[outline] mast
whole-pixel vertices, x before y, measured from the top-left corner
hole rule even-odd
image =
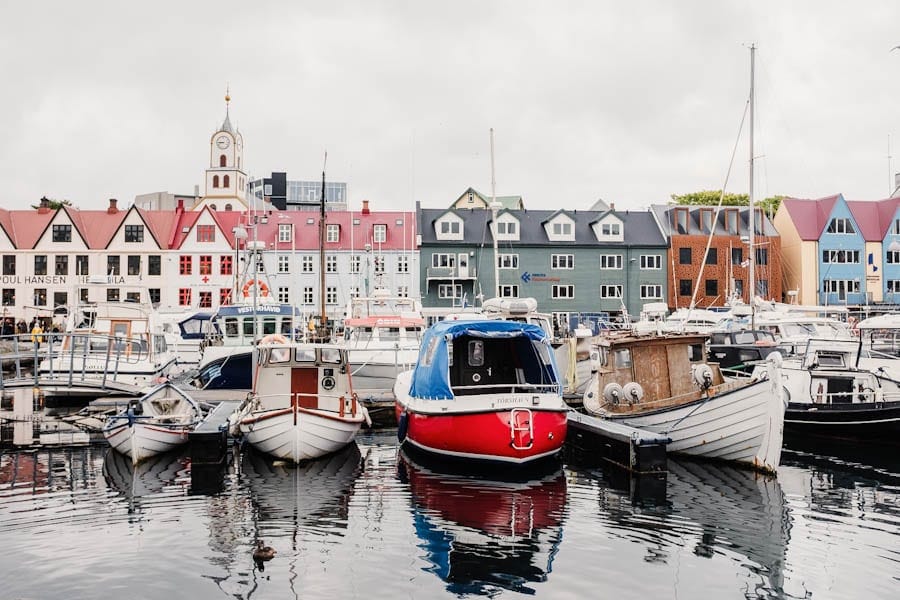
[[[749,207],[750,211],[749,220],[749,232],[748,236],[749,244],[749,296],[751,307],[751,329],[755,329],[755,280],[756,260],[754,242],[755,244],[755,217],[754,194],[754,113],[755,93],[754,89],[755,51],[755,44],[751,44],[750,50],[751,56],[751,64],[750,73],[751,77],[749,111],[749,143],[750,147],[749,160]]]
[[[326,311],[325,264],[325,253],[324,253],[326,234],[325,211],[325,167],[327,163],[327,152],[326,150],[323,165],[320,205],[319,234],[320,276],[320,324],[319,338],[324,334],[327,321]]]
[[[492,228],[493,250],[494,267],[495,293],[496,298],[500,297],[499,265],[498,244],[497,238],[498,226],[497,221],[498,208],[498,204],[496,200],[495,189],[494,152],[493,132],[493,128],[490,128],[490,143],[491,165],[491,203],[490,207],[492,212]]]

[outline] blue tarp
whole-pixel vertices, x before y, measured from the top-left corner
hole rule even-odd
[[[451,389],[448,344],[458,337],[467,336],[472,338],[501,339],[519,338],[527,343],[528,350],[515,357],[529,373],[528,383],[558,384],[560,380],[549,338],[541,328],[535,325],[503,320],[479,320],[475,321],[442,321],[428,328],[424,335],[418,360],[412,376],[410,395],[417,398],[440,400],[454,399],[454,395]],[[535,343],[544,345],[547,363],[543,362],[533,345]]]

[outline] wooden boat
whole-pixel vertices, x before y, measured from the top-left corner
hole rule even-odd
[[[626,336],[600,338],[594,348],[595,371],[590,386],[583,399],[585,410],[592,414],[667,436],[672,440],[667,451],[696,457],[725,460],[768,472],[775,472],[780,462],[784,413],[778,354],[771,354],[766,377],[725,379],[716,363],[707,363],[705,359],[705,334],[642,337]]]
[[[550,339],[542,329],[534,325],[501,320],[442,321],[427,329],[415,369],[399,374],[394,389],[400,443],[448,458],[522,465],[557,454],[565,440],[567,407],[562,398],[562,387],[550,344]]]
[[[131,458],[132,464],[137,464],[146,459],[173,449],[178,446],[187,442],[189,432],[193,430],[202,419],[203,413],[199,405],[183,391],[168,381],[157,386],[140,398],[130,401],[126,409],[118,414],[108,418],[103,428],[103,434],[114,450]]]

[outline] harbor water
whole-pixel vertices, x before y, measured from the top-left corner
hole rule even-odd
[[[360,434],[357,443],[334,456],[295,468],[235,446],[221,476],[202,489],[193,488],[190,460],[184,453],[164,455],[136,467],[104,445],[2,451],[0,462],[0,597],[5,598],[368,598],[542,597],[547,598],[896,598],[900,590],[900,464],[893,449],[854,449],[838,455],[829,448],[787,448],[777,479],[721,465],[669,459],[666,480],[628,478],[621,473],[564,459],[520,479],[451,472],[399,451],[394,430]],[[252,553],[258,539],[277,551],[272,561],[256,562]]]

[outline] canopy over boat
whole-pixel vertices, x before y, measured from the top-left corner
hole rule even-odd
[[[529,345],[529,351],[517,351],[517,359],[525,370],[527,381],[559,382],[558,372],[550,345],[550,337],[538,326],[519,322],[496,320],[459,321],[440,321],[425,332],[418,360],[412,376],[410,391],[411,396],[424,399],[445,400],[454,398],[450,383],[450,368],[448,347],[454,339],[464,336],[487,339],[500,339],[521,338]]]

